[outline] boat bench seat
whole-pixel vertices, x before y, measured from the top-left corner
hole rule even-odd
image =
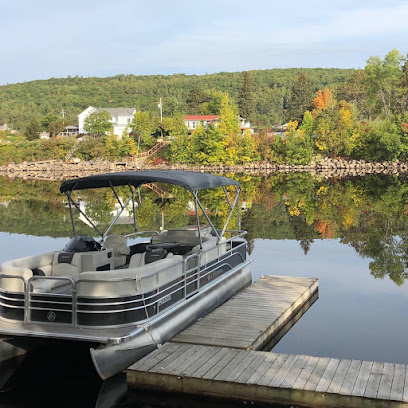
[[[182,256],[176,255],[171,255],[166,258],[145,265],[135,266],[124,269],[101,271],[89,271],[80,273],[79,280],[77,283],[78,296],[111,297],[126,296],[130,296],[141,293],[145,293],[165,284],[183,275],[183,260]]]
[[[130,247],[127,246],[127,238],[122,235],[111,235],[106,237],[104,244],[104,248],[113,250],[114,262],[114,268],[120,267],[126,264],[127,257],[130,253]]]
[[[195,246],[185,255],[187,256],[201,253],[200,260],[201,266],[217,258],[225,253],[227,249],[226,238],[222,237],[218,243],[218,237],[214,237],[202,237],[202,245],[201,249],[199,243]],[[197,262],[198,258],[193,258],[188,260],[187,268],[190,269],[197,266]]]
[[[27,281],[36,273],[42,272],[46,276],[51,275],[54,252],[44,254],[15,259],[5,262],[0,265],[0,273],[10,276],[21,276]],[[14,292],[24,292],[24,282],[20,279],[0,278],[0,288],[7,291]]]
[[[200,243],[200,240],[198,236],[189,236],[187,235],[185,236],[177,234],[159,234],[152,237],[151,242],[152,244],[156,244],[170,242],[177,242],[181,245],[179,246],[184,246],[193,247]],[[204,241],[204,236],[203,239]]]

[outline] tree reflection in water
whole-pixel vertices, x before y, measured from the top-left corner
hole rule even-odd
[[[280,174],[264,177],[252,177],[240,174],[226,175],[240,180],[242,188],[240,204],[243,214],[242,227],[248,231],[249,253],[254,248],[256,238],[271,239],[297,239],[306,256],[316,239],[337,239],[342,243],[353,247],[361,257],[372,259],[369,266],[373,278],[383,278],[388,275],[397,285],[401,285],[408,276],[407,234],[408,218],[408,185],[406,177],[375,175],[337,180],[327,180],[304,173]],[[67,206],[63,196],[59,195],[59,182],[51,182],[1,178],[0,183],[0,231],[38,236],[65,237],[72,234]],[[177,186],[161,185],[164,193],[160,194],[148,188],[141,188],[141,200],[137,207],[139,229],[159,229],[163,216],[165,229],[181,227],[187,223],[196,223],[189,193]],[[107,226],[114,214],[115,200],[111,191],[98,190],[90,192],[80,191],[76,197],[86,202],[86,214],[100,226]],[[229,208],[222,189],[201,192],[200,197],[216,226],[221,228],[228,215]],[[93,234],[93,229],[76,217],[76,233]],[[112,233],[131,233],[133,226],[126,223],[118,223]],[[126,197],[130,190],[118,188],[119,196]],[[233,216],[228,228],[237,229],[236,221]],[[133,217],[132,210],[128,209],[128,217]],[[207,222],[201,213],[202,222]]]

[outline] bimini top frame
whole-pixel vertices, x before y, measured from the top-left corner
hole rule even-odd
[[[90,222],[93,227],[101,236],[103,240],[132,199],[135,230],[137,232],[137,222],[135,212],[135,203],[134,199],[136,190],[144,184],[157,182],[177,185],[181,186],[191,192],[194,198],[198,230],[198,234],[201,242],[199,213],[198,212],[198,206],[210,225],[215,235],[220,239],[224,234],[236,206],[237,209],[238,223],[238,229],[241,230],[238,200],[240,189],[240,185],[238,181],[220,176],[204,173],[181,171],[152,170],[152,171],[123,172],[102,174],[64,181],[61,185],[60,189],[61,193],[65,193],[68,198],[72,224],[74,235],[76,235],[72,210],[72,205]],[[103,187],[111,188],[121,208],[121,210],[104,233],[100,232],[96,226],[79,207],[71,197],[71,193],[76,190],[99,188],[105,188]],[[207,214],[198,197],[198,191],[217,187],[222,187],[229,205],[230,211],[225,224],[221,232],[217,231]],[[114,188],[116,186],[129,186],[131,194],[123,205]],[[226,186],[234,186],[235,192],[235,196],[232,203],[227,193]]]
[[[152,171],[125,172],[102,174],[85,177],[71,180],[67,180],[62,183],[60,189],[61,193],[76,190],[130,185],[137,188],[143,184],[157,182],[179,185],[192,192],[192,193],[204,189],[233,185],[240,186],[237,181],[224,177],[210,174],[194,172],[182,171],[150,170]]]

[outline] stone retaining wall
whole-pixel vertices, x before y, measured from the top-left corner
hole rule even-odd
[[[396,175],[408,173],[408,163],[402,162],[379,162],[375,163],[358,160],[348,160],[326,158],[319,161],[312,162],[308,165],[278,165],[266,162],[230,166],[226,165],[204,166],[174,165],[162,165],[156,166],[129,161],[125,162],[94,161],[88,162],[77,162],[47,161],[16,164],[10,164],[6,166],[0,166],[0,176],[46,179],[56,179],[71,178],[93,174],[124,171],[132,171],[144,169],[170,169],[224,173],[231,172],[255,174],[287,173],[296,172],[307,172],[320,175],[327,178],[335,178],[371,174],[392,174]]]

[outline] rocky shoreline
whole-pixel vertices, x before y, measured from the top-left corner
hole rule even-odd
[[[167,169],[225,173],[233,172],[238,173],[261,174],[307,172],[327,178],[338,178],[371,174],[389,174],[398,175],[408,173],[408,162],[368,162],[361,160],[348,160],[333,158],[325,158],[314,161],[307,165],[294,165],[286,164],[278,165],[267,162],[258,162],[245,165],[217,165],[209,166],[173,165],[160,165],[156,166],[133,161],[111,162],[101,160],[86,162],[66,162],[53,160],[40,162],[26,162],[18,164],[13,163],[5,166],[0,166],[0,175],[15,178],[59,179],[72,178],[94,174],[111,172],[128,171],[147,169]]]

